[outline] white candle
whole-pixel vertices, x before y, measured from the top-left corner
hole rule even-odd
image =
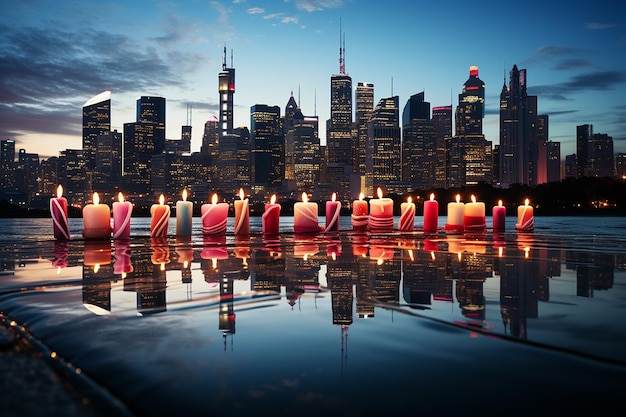
[[[370,207],[369,222],[370,229],[389,230],[393,229],[394,220],[393,217],[393,200],[389,198],[383,198],[381,187],[377,188],[378,199],[371,199],[369,203]]]
[[[460,196],[458,193],[456,196],[456,202],[449,202],[447,206],[447,222],[445,226],[445,230],[449,233],[458,233],[463,231],[464,225],[463,227],[464,209],[464,203],[460,202]]]
[[[318,221],[318,205],[314,202],[308,202],[308,197],[304,191],[302,194],[302,201],[294,203],[294,233],[305,233],[320,232],[320,227]]]
[[[529,205],[529,199],[526,199],[524,205],[518,206],[518,219],[516,225],[516,230],[521,231],[530,231],[534,230],[534,211],[533,207]]]
[[[471,203],[465,204],[464,211],[464,218],[463,222],[465,231],[476,232],[486,228],[485,206],[484,202],[477,202],[476,198],[473,194],[471,197]]]

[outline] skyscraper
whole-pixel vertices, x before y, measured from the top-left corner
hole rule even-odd
[[[355,107],[356,105],[355,115],[356,135],[354,139],[353,150],[353,171],[362,176],[365,176],[365,163],[367,140],[367,124],[372,114],[374,107],[374,84],[367,82],[358,82],[355,93]]]
[[[233,132],[234,114],[234,107],[235,79],[235,70],[232,66],[232,51],[231,54],[231,68],[227,67],[226,60],[226,47],[224,47],[222,70],[218,75],[219,111],[219,121],[220,125],[218,130],[220,135],[228,134]]]
[[[83,105],[82,114],[83,123],[82,128],[82,147],[86,161],[86,166],[88,170],[92,170],[95,166],[96,162],[95,158],[96,148],[96,138],[100,135],[109,133],[111,124],[111,92],[107,90],[91,98]]]
[[[153,143],[153,154],[157,154],[162,153],[165,149],[165,142],[166,101],[164,97],[141,96],[137,101],[137,122],[143,124],[149,138]]]
[[[252,145],[253,171],[254,171],[253,180],[254,187],[257,192],[267,190],[278,191],[281,187],[284,176],[284,136],[280,114],[280,107],[258,104],[251,107],[251,120],[250,131],[252,139]]]
[[[439,188],[447,188],[447,168],[446,155],[447,143],[452,137],[452,105],[448,106],[437,106],[432,108],[432,117],[435,135],[436,155],[435,178],[435,182],[434,187]]]
[[[484,105],[485,87],[484,83],[478,76],[478,66],[471,66],[469,72],[469,78],[463,85],[455,115],[456,129],[456,136],[482,135],[483,131],[482,127],[484,115]]]
[[[587,168],[589,156],[589,148],[593,134],[593,127],[590,123],[576,126],[576,176],[580,178],[588,175]]]
[[[402,180],[411,184],[412,187],[425,189],[433,186],[435,181],[436,153],[436,146],[434,124],[430,117],[430,103],[424,101],[424,91],[411,96],[405,105],[402,116]]]
[[[380,99],[368,123],[368,142],[366,158],[366,178],[365,183],[367,195],[374,195],[374,188],[380,185],[387,186],[401,179],[401,165],[397,162],[401,161],[401,133],[399,115],[399,96]]]
[[[11,139],[3,139],[0,143],[0,184],[2,189],[9,189],[14,186],[15,176],[15,141]]]

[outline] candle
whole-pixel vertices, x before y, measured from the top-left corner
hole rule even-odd
[[[152,204],[150,211],[151,215],[150,236],[153,237],[166,237],[168,229],[168,222],[170,215],[170,210],[169,206],[164,204],[164,197],[162,193],[159,199],[159,204]]]
[[[430,200],[424,202],[424,215],[423,213],[424,220],[424,224],[423,228],[425,233],[432,233],[438,231],[438,214],[439,208],[437,200],[434,199],[434,193],[430,193]]]
[[[331,201],[326,202],[325,212],[326,218],[326,223],[325,232],[334,231],[339,231],[339,220],[341,207],[341,203],[338,201],[336,201],[336,193],[332,193]]]
[[[475,196],[471,194],[471,203],[465,204],[464,211],[464,218],[463,222],[464,226],[464,230],[467,232],[479,232],[486,228],[485,206],[483,202],[477,202]]]
[[[123,194],[119,191],[118,196],[118,202],[114,202],[112,207],[113,215],[113,239],[128,239],[130,236],[130,220],[133,207],[131,203],[124,200]]]
[[[518,219],[516,225],[516,230],[521,231],[530,231],[534,230],[534,210],[532,206],[529,206],[529,199],[526,199],[524,205],[518,207]]]
[[[203,204],[201,208],[202,233],[205,235],[215,235],[226,233],[228,212],[229,206],[227,202],[218,203],[218,198],[217,194],[213,194],[212,200],[212,204]]]
[[[264,211],[262,218],[262,230],[264,234],[273,235],[277,235],[279,232],[279,223],[281,206],[276,203],[276,195],[274,194],[271,198],[269,204],[265,204]]]
[[[464,203],[460,203],[460,196],[458,193],[456,196],[456,202],[449,202],[447,206],[447,222],[445,226],[445,230],[449,233],[458,233],[463,231],[464,227],[463,219],[464,217]]]
[[[99,203],[99,197],[97,191],[93,195],[93,204],[87,204],[83,209],[83,217],[84,227],[82,233],[84,238],[89,239],[99,239],[110,238],[111,232],[111,214],[108,205]]]
[[[239,191],[240,200],[234,202],[235,218],[234,235],[248,235],[250,230],[249,223],[249,203],[247,198],[244,199],[244,192],[241,187]]]
[[[370,200],[370,204],[369,227],[372,229],[393,229],[394,220],[393,217],[393,200],[389,198],[383,198],[381,188],[378,188],[377,193],[379,198]]]
[[[362,230],[367,228],[368,223],[369,219],[368,210],[368,202],[363,200],[364,196],[361,192],[358,200],[353,201],[353,210],[351,218],[353,229]]]
[[[505,226],[506,208],[502,204],[502,200],[498,200],[498,205],[492,208],[492,228],[493,232],[505,232]]]
[[[312,233],[321,231],[318,221],[318,204],[314,202],[308,202],[308,197],[304,191],[302,194],[302,201],[294,203],[294,233]]]
[[[415,205],[412,201],[412,198],[409,196],[406,203],[401,203],[401,213],[399,221],[398,228],[401,231],[412,231],[414,226],[415,209]]]
[[[187,197],[187,191],[188,190],[184,189],[182,195],[183,200],[181,202],[180,200],[176,202],[176,236],[191,236],[192,228],[193,202],[186,201]]]
[[[53,223],[53,231],[55,239],[62,239],[69,240],[70,238],[68,214],[68,208],[67,200],[62,197],[63,188],[60,184],[57,189],[57,197],[50,198],[50,210]]]

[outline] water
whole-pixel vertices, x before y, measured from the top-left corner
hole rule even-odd
[[[293,234],[293,218],[281,217],[281,235],[269,240],[261,234],[260,218],[251,218],[251,237],[204,238],[197,217],[189,240],[176,239],[171,221],[169,238],[157,240],[149,238],[149,219],[133,219],[130,242],[84,241],[81,237],[81,219],[70,219],[71,241],[55,242],[50,219],[0,219],[0,311],[39,346],[90,386],[94,396],[106,392],[123,411],[142,416],[179,415],[386,415],[426,413],[435,414],[527,415],[535,412],[579,415],[617,407],[626,383],[626,217],[537,217],[534,233],[515,233],[513,218],[507,218],[507,233],[472,236],[421,233],[419,216],[413,233],[354,234],[348,217],[342,219],[340,233],[302,236]]]

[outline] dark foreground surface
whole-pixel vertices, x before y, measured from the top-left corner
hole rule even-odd
[[[131,241],[84,241],[77,235],[68,242],[56,242],[45,235],[51,227],[46,219],[2,221],[0,232],[0,323],[0,372],[3,376],[0,401],[2,416],[68,415],[190,416],[269,415],[508,415],[601,415],[620,408],[626,383],[626,218],[550,218],[537,218],[534,233],[518,234],[508,222],[505,234],[425,236],[418,227],[414,233],[355,233],[343,224],[341,233],[300,236],[290,233],[288,223],[279,237],[263,237],[254,223],[250,237],[203,238],[196,223],[192,239],[149,239],[146,222],[134,224]]]

